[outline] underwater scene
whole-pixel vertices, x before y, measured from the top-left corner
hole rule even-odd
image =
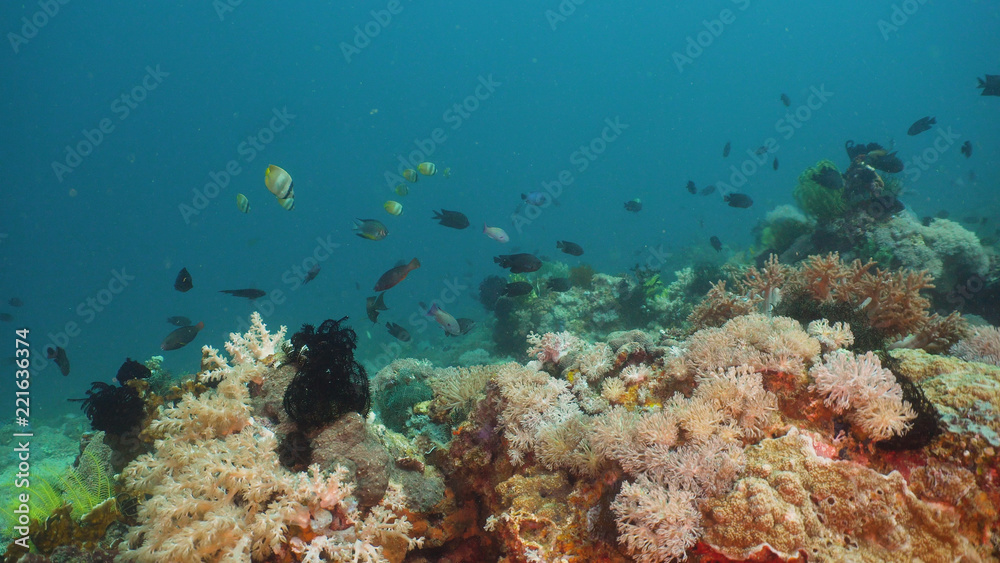
[[[71,0],[4,2],[1,160],[8,181],[0,211],[0,405],[0,563],[317,563],[1000,562],[1000,2],[963,0],[620,2],[557,0],[458,3],[381,0],[279,4],[239,0],[113,2],[96,8]]]

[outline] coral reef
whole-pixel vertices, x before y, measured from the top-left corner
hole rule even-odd
[[[1000,330],[995,327],[977,327],[972,334],[962,339],[951,348],[950,353],[966,361],[979,362],[985,363],[1000,367]]]
[[[901,213],[878,225],[867,233],[868,240],[890,260],[883,262],[886,266],[894,268],[925,269],[935,280],[936,284],[946,293],[959,284],[963,284],[972,276],[986,276],[991,265],[986,251],[975,234],[954,221],[936,218],[927,225],[922,224],[912,213]]]
[[[127,492],[145,500],[138,509],[136,526],[131,527],[121,559],[139,561],[187,561],[262,560],[273,555],[301,554],[302,561],[319,561],[322,556],[334,561],[387,561],[386,551],[417,547],[421,541],[407,535],[413,525],[405,518],[401,488],[388,484],[385,495],[364,515],[351,495],[353,487],[347,479],[348,469],[340,466],[326,471],[311,465],[309,475],[289,472],[279,463],[275,433],[253,415],[248,384],[261,385],[269,376],[280,339],[270,336],[258,315],[254,315],[252,328],[246,335],[232,335],[228,348],[236,365],[232,366],[213,349],[206,347],[202,379],[218,381],[216,388],[197,395],[189,393],[170,407],[165,405],[146,431],[155,440],[155,451],[141,456],[124,469],[122,477]]]
[[[746,450],[746,468],[731,493],[708,501],[704,541],[716,552],[737,561],[772,554],[784,560],[801,557],[819,561],[981,561],[981,556],[970,539],[958,533],[960,516],[954,508],[918,499],[899,472],[884,475],[853,462],[831,460],[818,455],[813,439],[793,428],[782,438],[765,441]]]

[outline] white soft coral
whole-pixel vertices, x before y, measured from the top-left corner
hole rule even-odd
[[[224,345],[233,362],[232,366],[220,355],[219,350],[207,345],[202,348],[203,355],[199,377],[203,381],[219,381],[234,369],[238,377],[234,380],[240,383],[253,380],[259,383],[268,358],[272,357],[280,347],[287,330],[283,325],[276,334],[270,335],[258,311],[251,314],[251,328],[244,334],[230,333],[230,341]]]
[[[225,344],[226,350],[238,365],[250,361],[260,362],[276,353],[286,333],[288,327],[282,326],[274,336],[269,333],[258,311],[251,314],[251,328],[243,335],[235,333],[230,333],[230,342]]]

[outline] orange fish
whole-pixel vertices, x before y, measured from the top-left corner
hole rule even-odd
[[[397,266],[385,272],[379,279],[374,288],[374,292],[381,292],[393,287],[405,279],[412,270],[419,268],[421,264],[417,258],[413,258],[408,264]]]

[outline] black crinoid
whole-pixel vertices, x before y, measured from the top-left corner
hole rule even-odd
[[[101,382],[93,382],[91,389],[86,392],[88,397],[84,399],[81,407],[90,421],[93,429],[115,435],[122,435],[134,429],[140,425],[145,415],[144,401],[136,390],[130,386],[116,386]]]
[[[327,424],[352,411],[366,417],[370,409],[370,383],[365,369],[354,359],[357,337],[352,329],[339,326],[347,317],[337,321],[329,319],[324,321],[317,330],[311,325],[303,325],[302,330],[291,337],[292,350],[288,357],[299,365],[299,369],[287,389],[283,399],[285,411],[301,430],[313,429]]]

